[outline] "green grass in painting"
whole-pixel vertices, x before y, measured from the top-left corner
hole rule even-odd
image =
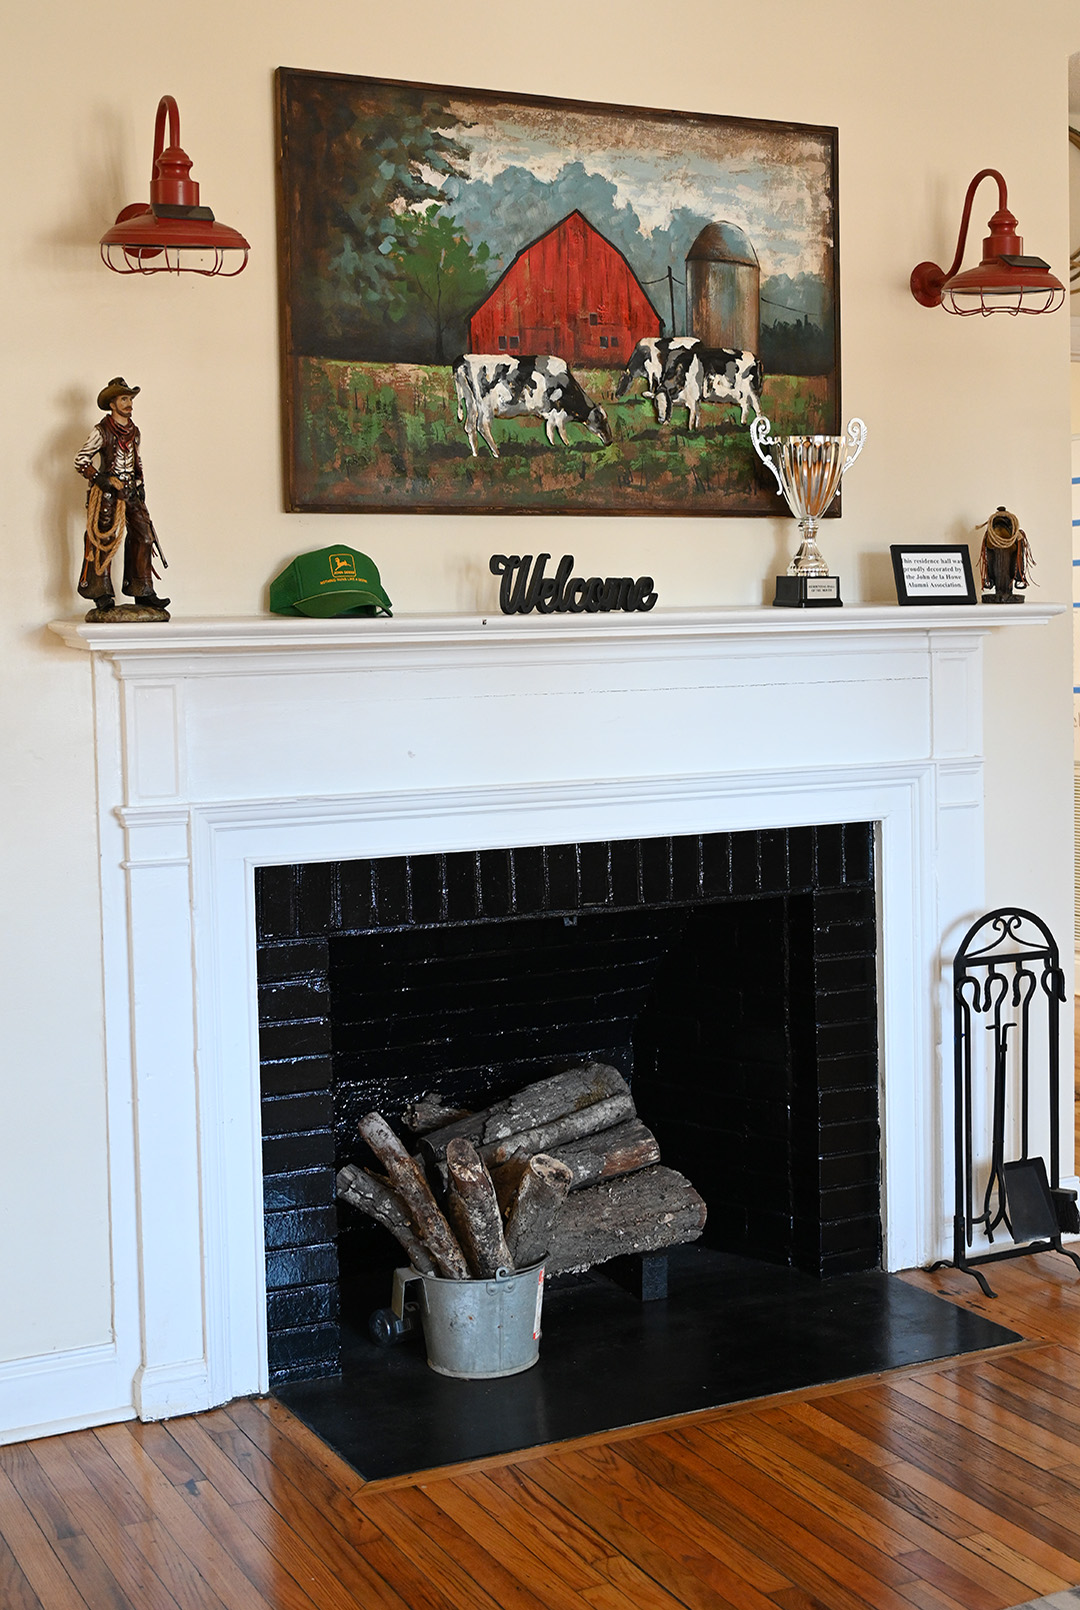
[[[577,371],[585,390],[607,413],[614,441],[607,448],[581,425],[567,425],[570,447],[549,446],[541,419],[494,420],[492,430],[501,455],[496,461],[481,442],[480,457],[473,458],[463,428],[448,366],[384,365],[309,358],[298,360],[297,430],[294,489],[298,506],[330,508],[558,509],[709,513],[731,508],[768,510],[775,505],[736,407],[704,404],[697,429],[689,432],[683,407],[663,428],[657,425],[651,402],[639,395],[613,400],[618,370]],[[776,434],[813,433],[827,429],[828,379],[775,376],[766,378],[761,404]]]

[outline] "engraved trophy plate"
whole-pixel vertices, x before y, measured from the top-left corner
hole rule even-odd
[[[806,436],[770,437],[770,421],[762,415],[753,422],[750,433],[755,451],[773,476],[794,517],[798,520],[802,540],[785,576],[777,577],[774,604],[781,607],[841,607],[839,577],[832,576],[816,542],[818,523],[833,500],[844,474],[860,454],[866,438],[866,427],[862,419],[851,419],[845,436]]]

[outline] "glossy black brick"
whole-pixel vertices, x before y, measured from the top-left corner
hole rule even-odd
[[[270,1333],[322,1324],[336,1320],[339,1312],[339,1295],[336,1283],[332,1282],[316,1286],[294,1287],[267,1292],[268,1329]]]
[[[825,928],[834,923],[873,922],[876,914],[875,896],[872,888],[847,888],[823,891],[814,896],[814,911],[815,923]]]
[[[296,875],[298,870],[291,866],[257,868],[255,875],[257,930],[260,939],[288,938],[297,935]]]
[[[257,953],[257,975],[261,986],[283,980],[300,980],[325,976],[328,956],[328,943],[326,938],[307,938],[302,940],[266,941],[260,932]]]
[[[616,841],[611,844],[611,871],[613,903],[618,907],[637,907],[642,902],[641,883],[641,865],[640,846],[638,841]]]
[[[818,930],[816,937],[816,949],[818,954],[825,957],[852,952],[873,955],[876,947],[875,925],[872,921],[862,922],[836,922]]]
[[[478,857],[473,854],[458,853],[446,856],[446,902],[447,920],[452,923],[472,922],[481,913],[481,897],[479,885]]]
[[[882,1264],[882,1245],[879,1234],[876,1248],[860,1248],[850,1253],[832,1253],[822,1254],[818,1272],[823,1280],[828,1280],[834,1275],[861,1275],[867,1269],[879,1269]]]
[[[577,910],[580,903],[580,888],[576,845],[565,844],[547,847],[545,851],[545,863],[548,910],[564,912]]]
[[[331,1028],[329,1016],[282,1024],[267,1024],[260,1027],[260,1057],[270,1062],[327,1054],[331,1048]]]
[[[332,1241],[337,1229],[337,1212],[333,1206],[294,1207],[287,1211],[265,1213],[264,1223],[265,1244],[268,1252],[293,1247],[314,1246]]]
[[[268,1214],[312,1207],[333,1208],[335,1201],[335,1174],[332,1166],[325,1166],[289,1171],[275,1175],[268,1170],[264,1171],[263,1189],[265,1210]]]
[[[786,892],[789,886],[787,847],[787,833],[783,830],[766,830],[758,835],[759,847],[760,887],[763,892]]]
[[[266,1259],[266,1282],[268,1292],[290,1287],[309,1286],[336,1281],[338,1272],[337,1250],[334,1244],[295,1247],[268,1251]]]
[[[861,1185],[878,1180],[880,1166],[878,1153],[876,1151],[860,1154],[841,1154],[821,1157],[819,1167],[819,1178],[822,1191]]]
[[[849,1153],[869,1153],[879,1145],[880,1134],[876,1118],[821,1126],[819,1133],[819,1154],[824,1158]]]
[[[872,823],[844,824],[843,833],[844,861],[844,877],[846,883],[861,882],[872,885],[874,880],[874,827]]]
[[[817,1041],[819,1055],[826,1057],[850,1056],[873,1053],[877,1040],[877,1019],[867,1019],[860,1023],[828,1023],[819,1025]]]
[[[842,885],[844,879],[844,852],[843,831],[841,826],[823,825],[813,828],[815,848],[815,879],[819,888]]]
[[[373,876],[375,895],[375,922],[380,927],[393,927],[405,925],[410,921],[410,892],[407,860],[403,857],[390,857],[373,861]]]
[[[610,846],[606,843],[588,843],[580,846],[579,857],[579,872],[582,906],[595,908],[607,906],[611,899],[610,858]]]
[[[264,1136],[277,1136],[330,1128],[333,1115],[333,1099],[331,1090],[327,1088],[316,1091],[262,1098],[262,1124]]]
[[[506,850],[490,850],[481,852],[479,856],[479,867],[482,911],[485,918],[498,919],[509,916],[513,909],[511,863],[510,852]]]
[[[702,868],[701,839],[697,836],[680,836],[670,839],[672,875],[672,899],[678,902],[696,902],[702,899]]]
[[[333,1080],[333,1060],[327,1055],[308,1058],[292,1058],[278,1062],[262,1061],[260,1067],[261,1090],[264,1097],[268,1096],[289,1095],[308,1091],[331,1090]]]
[[[876,983],[876,955],[863,953],[815,958],[815,978],[817,990],[822,993],[833,993],[849,991],[872,991]]]
[[[303,1378],[313,1378],[318,1375],[337,1373],[340,1350],[340,1328],[335,1324],[329,1323],[288,1330],[275,1331],[268,1336],[268,1359],[273,1380],[292,1378],[284,1372],[295,1372],[304,1365]],[[324,1364],[333,1365],[331,1369],[321,1370],[317,1367]]]
[[[376,925],[375,878],[374,863],[366,860],[341,863],[339,871],[339,889],[340,923],[343,931],[367,930]]]
[[[338,886],[337,869],[332,863],[311,863],[298,867],[297,872],[297,935],[322,935],[339,927]]]
[[[842,1089],[854,1086],[877,1086],[877,1059],[873,1053],[847,1056],[820,1057],[817,1064],[818,1086],[819,1090]]]
[[[669,903],[672,897],[672,861],[671,840],[667,838],[655,838],[641,841],[641,885],[643,902],[648,905]]]
[[[515,914],[522,916],[536,915],[543,911],[546,905],[544,855],[543,849],[539,847],[520,847],[511,851]]]
[[[760,892],[760,870],[758,834],[748,832],[731,835],[732,877],[732,892],[738,896],[750,896]]]
[[[792,891],[810,888],[814,881],[814,865],[815,857],[813,828],[789,828],[786,835],[787,845],[789,887]]]
[[[701,858],[703,895],[713,898],[727,896],[732,892],[732,836],[725,834],[712,834],[702,837],[700,850]]]
[[[325,974],[310,975],[302,980],[292,980],[285,982],[263,983],[258,989],[258,1010],[260,1025],[324,1016],[329,1014],[328,981]]]
[[[434,924],[445,920],[445,868],[444,857],[437,855],[422,855],[408,858],[408,873],[410,892],[412,922],[419,924]]]
[[[818,1118],[821,1125],[838,1124],[878,1119],[878,1092],[876,1087],[856,1086],[820,1092],[818,1099]]]
[[[262,1147],[263,1166],[265,1174],[280,1174],[305,1170],[316,1167],[330,1167],[334,1161],[333,1133],[327,1129],[307,1133],[282,1136],[264,1136]]]

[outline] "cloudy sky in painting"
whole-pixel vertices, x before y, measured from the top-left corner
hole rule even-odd
[[[542,183],[554,181],[567,164],[576,162],[614,187],[616,206],[633,208],[645,237],[664,231],[679,208],[711,221],[731,221],[743,229],[753,243],[765,274],[827,276],[832,237],[830,166],[827,140],[810,132],[791,131],[782,125],[752,127],[707,119],[621,116],[563,105],[536,107],[510,103],[493,111],[489,103],[452,102],[461,125],[453,132],[471,151],[468,186],[490,185],[509,168],[524,169]]]

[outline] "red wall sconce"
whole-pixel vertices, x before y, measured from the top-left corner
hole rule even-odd
[[[191,160],[180,146],[179,112],[174,97],[163,96],[157,110],[149,205],[137,204],[125,207],[100,242],[101,257],[108,267],[118,273],[192,272],[210,276],[234,277],[246,266],[250,249],[247,241],[239,232],[215,220],[212,210],[200,204],[198,183],[190,179]],[[164,146],[166,116],[169,124],[169,146]]]
[[[980,170],[967,189],[955,258],[948,271],[931,262],[920,263],[910,274],[911,293],[922,306],[943,306],[948,312],[964,316],[1002,312],[1034,314],[1057,311],[1065,302],[1065,288],[1041,258],[1024,254],[1022,238],[1016,233],[1017,220],[1008,209],[1005,180],[995,169]],[[960,274],[974,192],[981,181],[988,176],[998,181],[999,209],[988,221],[989,235],[983,242],[983,258],[979,265]]]

